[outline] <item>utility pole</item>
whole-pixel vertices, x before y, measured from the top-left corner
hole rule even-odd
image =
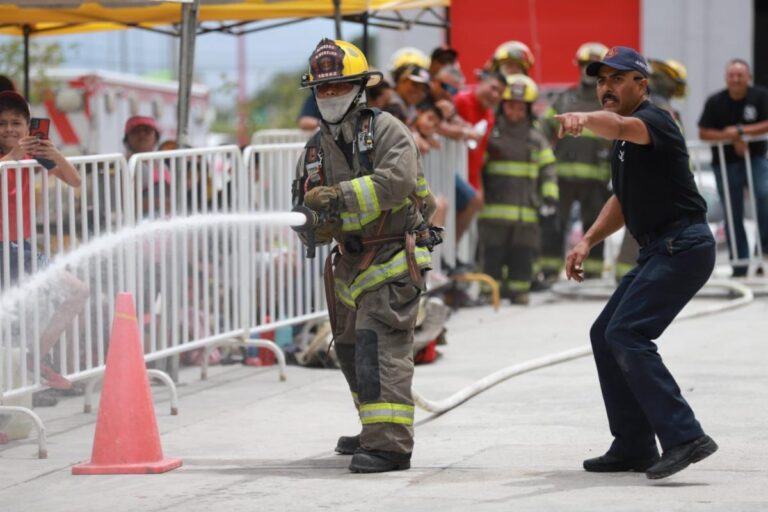
[[[333,0],[334,8],[335,30],[336,39],[339,40],[343,39],[341,26],[342,22],[341,9],[341,0]]]

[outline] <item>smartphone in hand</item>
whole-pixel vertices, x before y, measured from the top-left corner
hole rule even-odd
[[[49,139],[50,119],[44,118],[32,118],[30,121],[30,135],[38,138],[39,139]],[[49,170],[56,167],[56,163],[50,159],[34,157],[43,167]]]

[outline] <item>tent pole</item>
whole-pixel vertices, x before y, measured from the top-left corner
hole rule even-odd
[[[451,9],[449,5],[445,9],[445,42],[446,46],[451,47]]]
[[[335,31],[336,39],[339,40],[343,39],[342,34],[341,23],[342,19],[341,12],[341,0],[333,0],[334,8],[335,27]]]
[[[23,87],[24,97],[30,102],[30,39],[31,27],[28,25],[23,25],[23,57],[24,77]]]
[[[237,101],[238,123],[238,144],[245,147],[249,141],[247,121],[248,117],[247,79],[246,38],[246,34],[241,34],[237,36],[237,74],[238,78]]]
[[[188,145],[188,135],[189,115],[191,91],[194,72],[194,62],[195,44],[199,6],[199,0],[193,0],[193,3],[186,3],[182,5],[182,14],[179,71],[177,111],[177,143],[180,148]]]

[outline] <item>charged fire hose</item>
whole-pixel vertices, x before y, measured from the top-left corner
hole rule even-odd
[[[420,395],[416,390],[412,388],[412,396],[416,405],[429,412],[439,414],[449,411],[477,395],[502,382],[516,376],[536,370],[552,366],[587,356],[592,353],[591,345],[585,345],[503,368],[460,390],[447,398],[437,401],[427,399]],[[740,296],[728,302],[677,316],[677,320],[687,320],[722,312],[747,305],[754,300],[754,293],[746,286],[731,280],[711,279],[704,288],[722,288]]]

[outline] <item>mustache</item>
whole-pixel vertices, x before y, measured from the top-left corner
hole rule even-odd
[[[602,98],[600,102],[604,104],[607,100],[612,100],[616,102],[618,102],[619,101],[617,97],[611,93],[605,93]]]

